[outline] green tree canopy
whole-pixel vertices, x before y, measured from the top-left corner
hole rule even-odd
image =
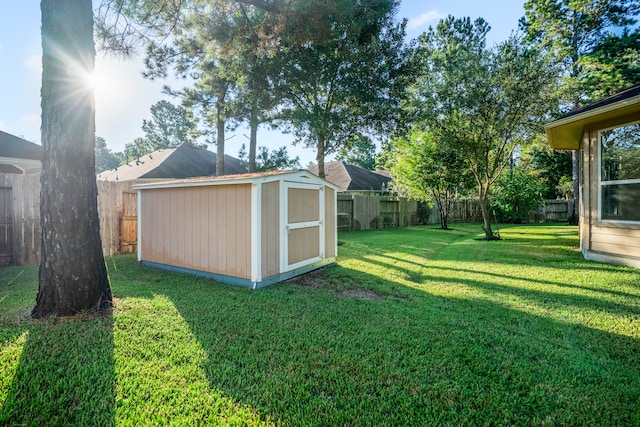
[[[404,23],[398,23],[394,20],[398,2],[391,0],[378,0],[373,2],[352,2],[352,8],[341,15],[327,15],[322,17],[324,24],[322,31],[307,43],[299,44],[295,36],[299,30],[292,29],[291,33],[282,34],[279,41],[281,70],[277,85],[285,100],[280,116],[289,124],[296,141],[316,150],[319,176],[324,177],[324,158],[354,137],[370,133],[383,133],[394,120],[397,107],[393,89],[404,59]]]
[[[376,146],[372,139],[364,134],[353,138],[347,144],[340,147],[337,152],[336,159],[344,161],[348,164],[354,165],[364,169],[372,171],[376,169],[376,161],[378,156],[376,153]]]
[[[448,217],[453,201],[460,195],[466,192],[473,184],[473,178],[458,147],[454,144],[449,144],[442,140],[437,141],[432,133],[421,130],[412,130],[405,137],[394,139],[390,145],[386,145],[385,166],[393,178],[392,190],[403,196],[427,202],[435,201],[440,215],[441,229],[448,229]]]
[[[269,152],[268,147],[262,146],[257,149],[259,150],[255,159],[256,163],[254,172],[263,172],[279,170],[301,169],[299,156],[293,158],[289,157],[287,147],[283,146]],[[244,144],[243,144],[238,154],[238,158],[246,163],[249,163],[249,157]]]
[[[483,216],[486,239],[494,239],[489,212],[489,197],[491,187],[510,164],[514,149],[532,138],[535,131],[540,131],[535,122],[541,120],[548,109],[544,95],[554,83],[554,78],[538,53],[514,36],[505,42],[490,49],[486,47],[486,35],[490,28],[486,21],[480,18],[473,22],[468,18],[458,19],[450,16],[421,36],[412,59],[418,74],[415,84],[410,87],[406,113],[414,119],[414,128],[428,130],[439,143],[450,144],[460,151],[469,170],[474,176]]]
[[[110,149],[107,146],[105,139],[96,135],[94,148],[95,152],[95,168],[96,174],[106,170],[112,169],[120,165],[123,159],[123,153],[115,153]]]

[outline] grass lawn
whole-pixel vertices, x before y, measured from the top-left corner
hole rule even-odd
[[[503,242],[478,241],[480,225],[454,224],[454,232],[425,227],[340,234],[339,265],[301,279],[256,291],[139,266],[133,256],[119,256],[106,260],[117,305],[112,316],[78,321],[56,320],[33,322],[27,317],[37,289],[37,266],[0,268],[0,425],[329,425],[640,425],[640,270],[584,261],[577,250],[577,228],[562,226],[519,226],[502,229]]]

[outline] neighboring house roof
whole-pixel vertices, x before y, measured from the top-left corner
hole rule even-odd
[[[575,150],[579,149],[584,129],[587,126],[616,117],[620,117],[629,114],[636,114],[640,112],[640,85],[631,88],[569,113],[562,117],[552,122],[545,125],[547,136],[550,146],[555,149],[564,149]]]
[[[13,173],[22,174],[41,170],[42,147],[39,145],[2,131],[0,131],[0,173]]]
[[[202,148],[192,146],[188,144],[183,144],[175,148],[162,149],[146,155],[137,160],[130,162],[126,165],[98,174],[97,179],[109,181],[129,181],[145,179],[161,179],[168,178],[179,179],[203,176],[216,176],[216,154]],[[247,168],[243,162],[231,156],[225,155],[225,175],[247,173]]]
[[[380,171],[372,172],[353,165],[349,165],[342,161],[325,162],[325,174],[326,180],[338,186],[340,192],[349,191],[375,191],[382,192],[387,191],[391,179],[386,172]],[[318,175],[318,167],[316,165],[308,169],[312,173]]]

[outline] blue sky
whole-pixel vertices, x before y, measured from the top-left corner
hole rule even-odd
[[[40,20],[40,2],[36,0],[0,0],[2,5],[0,16],[0,130],[17,135],[40,144],[40,95],[41,61]],[[96,87],[96,133],[106,139],[108,147],[115,151],[121,151],[126,143],[143,134],[141,128],[142,120],[150,118],[149,107],[160,99],[168,99],[161,92],[162,86],[167,83],[175,88],[181,87],[179,81],[163,81],[151,82],[140,77],[143,67],[140,57],[125,61],[120,59],[106,57],[99,53],[96,63],[96,80],[101,83]],[[489,43],[497,43],[507,38],[517,27],[518,20],[524,13],[523,0],[403,0],[398,15],[398,19],[408,18],[408,39],[415,38],[440,19],[450,14],[456,17],[468,16],[474,19],[481,16],[493,27],[489,35]],[[275,131],[259,130],[258,144],[273,148],[286,145],[291,154],[300,156],[303,167],[316,157],[312,150],[291,146],[292,137]],[[248,141],[243,135],[249,132],[240,129],[228,134],[236,136],[229,139],[226,145],[227,154],[236,156],[241,144]]]

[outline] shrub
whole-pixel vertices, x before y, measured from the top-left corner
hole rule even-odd
[[[493,207],[495,210],[498,221],[510,223],[519,223],[526,222],[531,215],[539,209],[544,200],[543,195],[544,185],[537,177],[520,170],[513,170],[508,173],[503,174],[499,179],[494,186],[492,194],[493,198]]]

